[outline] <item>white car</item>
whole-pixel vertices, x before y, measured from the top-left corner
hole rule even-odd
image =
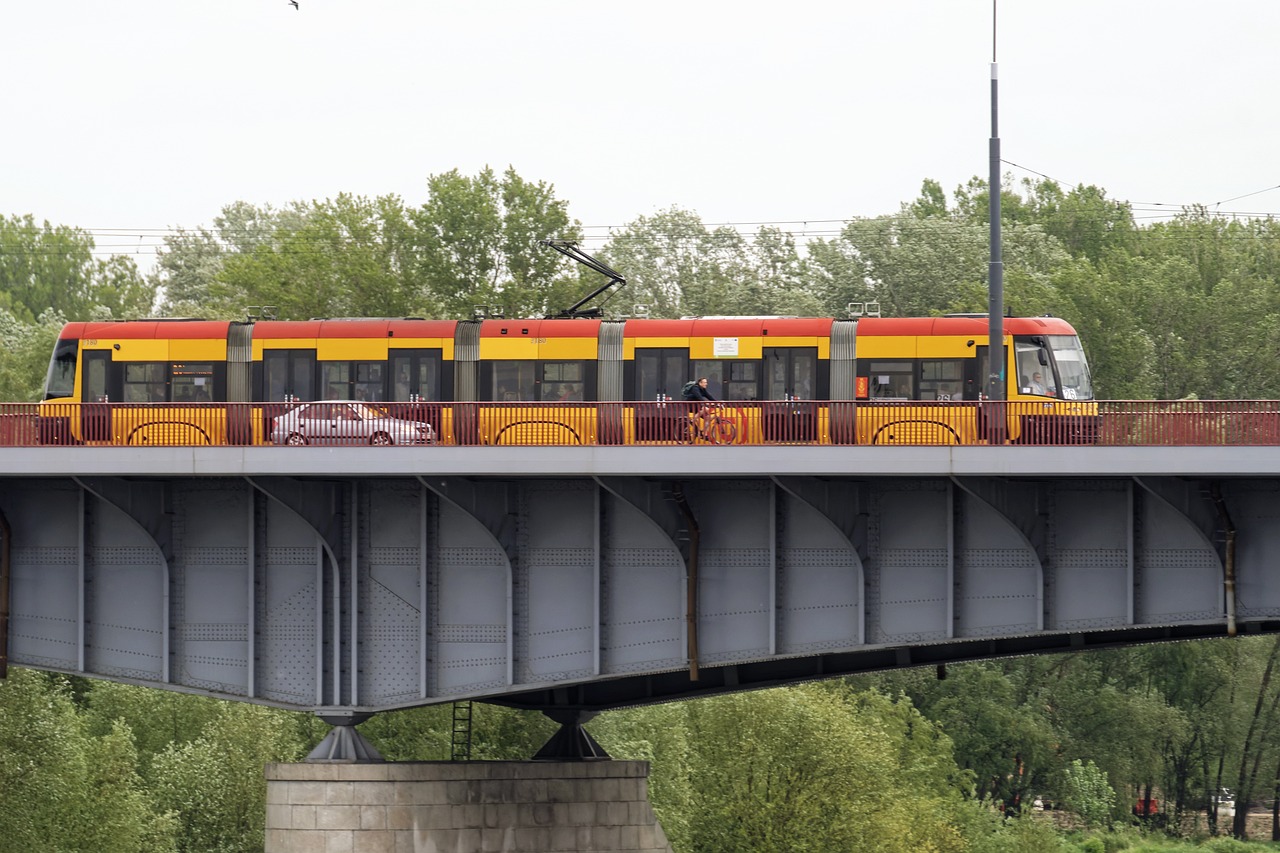
[[[436,437],[433,427],[427,423],[394,417],[384,410],[364,402],[343,400],[308,403],[299,406],[275,417],[271,431],[271,439],[274,444],[295,446],[314,445],[418,445],[435,443]]]

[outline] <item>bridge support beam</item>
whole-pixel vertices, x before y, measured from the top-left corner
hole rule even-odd
[[[326,853],[333,850],[368,851],[446,851],[464,853],[501,850],[513,853],[574,853],[624,851],[632,853],[671,853],[671,848],[648,800],[648,763],[639,761],[529,762],[312,763],[267,765],[266,853]]]
[[[322,720],[333,727],[323,740],[307,756],[307,762],[330,762],[343,763],[366,762],[380,762],[384,759],[374,746],[357,730],[356,726],[370,718],[371,714],[351,714],[334,715],[324,714],[319,715]]]
[[[585,723],[596,716],[595,712],[545,710],[545,714],[556,722],[560,723],[561,727],[535,755],[535,760],[583,761],[590,760],[609,760],[610,756],[606,752],[585,729]]]

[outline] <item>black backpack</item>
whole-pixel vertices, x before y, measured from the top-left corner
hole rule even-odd
[[[693,400],[699,398],[695,390],[698,385],[697,381],[690,381],[685,383],[682,389],[682,395],[685,400]]]

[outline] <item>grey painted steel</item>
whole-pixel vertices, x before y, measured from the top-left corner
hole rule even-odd
[[[533,707],[609,707],[909,664],[1225,633],[1222,523],[1205,478],[1190,476],[1030,476],[849,472],[633,476],[626,466],[594,476],[452,474],[281,476],[271,469],[218,476],[9,476],[0,482],[0,507],[13,524],[12,663],[314,711],[356,713],[474,698]],[[1241,631],[1280,631],[1280,575],[1269,556],[1280,550],[1280,475],[1216,478],[1237,534],[1237,610]],[[698,682],[689,680],[686,573],[692,541],[671,490],[678,481],[698,527]],[[797,454],[773,449],[772,468],[796,469]],[[1093,451],[1073,450],[1071,470],[1088,471]],[[1266,454],[1250,447],[1256,473]],[[493,448],[471,453],[486,465]],[[651,469],[667,466],[650,450]]]

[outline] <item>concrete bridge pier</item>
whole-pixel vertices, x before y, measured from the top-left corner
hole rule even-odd
[[[648,762],[636,761],[540,761],[408,762],[320,760],[301,763],[267,765],[266,853],[575,853],[623,851],[634,853],[671,853],[671,848],[648,800]]]

